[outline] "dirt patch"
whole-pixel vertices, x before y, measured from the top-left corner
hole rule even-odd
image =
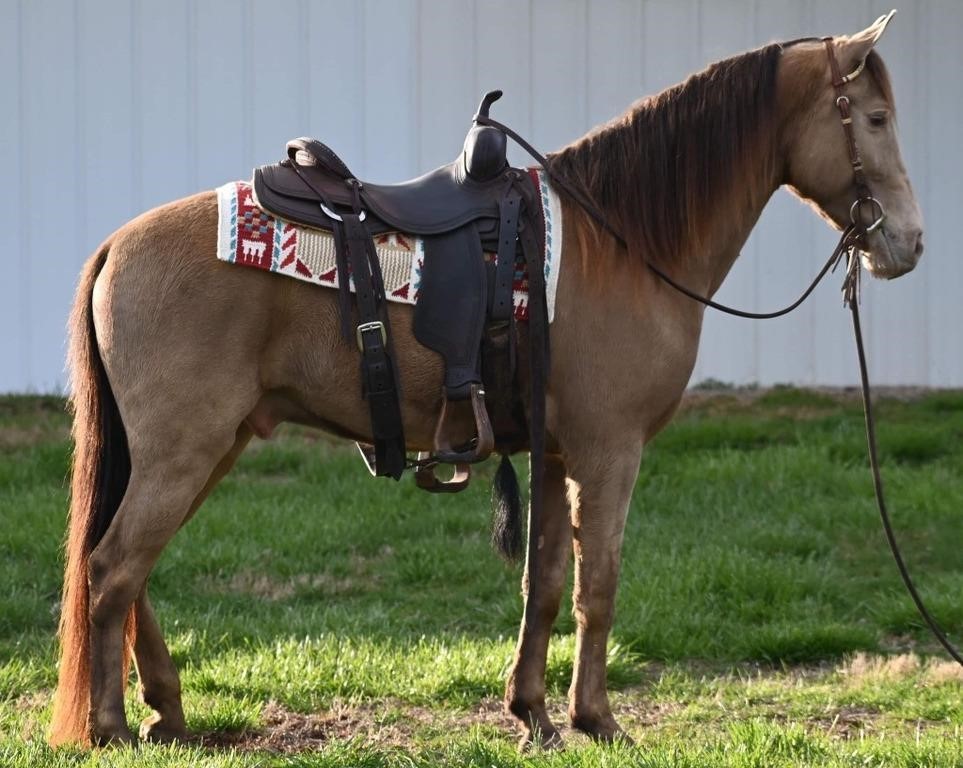
[[[882,656],[858,653],[839,669],[840,674],[853,683],[868,681],[893,681],[917,676],[934,683],[942,683],[957,681],[963,682],[963,667],[953,662],[935,658],[922,661],[918,655],[912,652],[891,656]]]
[[[409,747],[416,731],[442,732],[482,724],[490,724],[506,730],[512,728],[512,720],[503,713],[500,700],[483,700],[476,708],[468,712],[447,715],[422,707],[389,701],[350,706],[337,702],[326,712],[310,714],[296,713],[273,701],[266,705],[262,714],[262,727],[257,730],[234,733],[214,732],[200,736],[199,741],[203,746],[232,748],[243,751],[262,751],[287,754],[318,749],[330,741],[360,740],[368,744],[386,747]]]
[[[359,586],[358,578],[352,576],[338,577],[326,573],[310,574],[299,574],[287,578],[283,578],[250,570],[242,570],[234,574],[226,581],[212,577],[206,580],[202,587],[209,593],[220,595],[228,594],[249,596],[272,602],[287,600],[299,593],[309,592],[318,592],[329,595],[339,595],[356,591]]]
[[[267,703],[262,714],[262,726],[256,730],[233,733],[213,732],[198,736],[196,740],[201,746],[287,754],[319,749],[329,742],[357,740],[373,746],[408,748],[415,740],[457,732],[464,732],[473,727],[489,727],[509,738],[515,738],[517,724],[513,717],[505,713],[502,700],[489,696],[469,711],[446,712],[395,701],[349,705],[336,703],[326,712],[310,714],[292,712],[275,701]],[[675,703],[651,703],[640,700],[636,702],[621,702],[617,712],[621,723],[630,730],[654,727],[683,706]],[[564,742],[568,744],[588,743],[588,736],[563,725],[567,720],[564,702],[549,707],[549,717],[559,726]]]
[[[211,575],[202,580],[201,587],[205,592],[214,595],[242,595],[273,602],[288,600],[297,595],[309,593],[338,596],[371,589],[377,583],[378,575],[377,566],[394,554],[391,546],[384,546],[375,555],[366,557],[359,554],[352,555],[349,562],[351,574],[338,576],[328,573],[305,573],[284,577],[251,569],[240,570],[228,576]]]

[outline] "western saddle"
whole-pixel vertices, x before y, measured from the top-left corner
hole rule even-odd
[[[398,479],[406,468],[415,467],[418,486],[434,492],[455,492],[467,487],[471,464],[486,459],[497,446],[520,446],[529,430],[516,384],[516,328],[514,320],[513,285],[517,259],[523,260],[529,276],[529,356],[536,415],[544,412],[544,363],[547,350],[547,319],[544,294],[544,229],[538,192],[527,171],[509,166],[505,132],[479,122],[502,93],[496,90],[484,96],[464,143],[463,151],[455,161],[407,182],[388,186],[359,181],[331,149],[315,139],[300,138],[287,142],[287,159],[255,170],[253,184],[258,206],[282,218],[334,234],[342,336],[361,351],[363,392],[370,409],[373,445],[358,445],[371,473]],[[392,230],[422,237],[424,245],[424,261],[413,323],[415,339],[441,355],[445,368],[442,409],[436,426],[433,450],[412,462],[407,459],[399,399],[399,387],[380,267],[372,237]],[[475,422],[475,436],[465,444],[453,445],[449,436],[450,404],[469,401]],[[452,479],[443,482],[434,475],[434,467],[441,463],[456,465]],[[349,282],[354,286],[357,317],[352,306]],[[532,420],[531,433],[544,427]]]

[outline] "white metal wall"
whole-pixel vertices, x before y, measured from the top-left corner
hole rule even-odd
[[[709,62],[776,39],[855,32],[889,9],[890,0],[370,0],[359,2],[298,0],[0,0],[0,209],[3,213],[0,288],[0,391],[53,391],[63,386],[64,325],[78,271],[86,256],[117,226],[148,207],[249,174],[252,166],[279,158],[286,138],[311,133],[333,146],[357,173],[379,180],[401,180],[455,157],[481,92],[496,87],[506,90],[494,113],[545,149],[557,147],[622,110],[638,96],[661,89]],[[871,285],[865,300],[873,378],[881,383],[963,387],[963,261],[957,241],[963,202],[963,45],[963,3],[953,0],[905,0],[880,47],[895,80],[904,154],[927,220],[927,253],[918,271],[894,283]],[[834,288],[827,287],[789,319],[758,323],[710,314],[693,382],[709,377],[739,383],[852,384],[855,378],[847,321]],[[794,298],[832,247],[835,235],[786,193],[778,193],[718,298],[746,307],[768,309]]]

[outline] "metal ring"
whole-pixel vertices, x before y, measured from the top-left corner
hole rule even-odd
[[[840,95],[836,100],[836,104],[837,108],[841,107],[841,102],[845,101],[847,107],[850,106],[850,102],[849,98],[845,95]]]
[[[872,232],[879,228],[886,218],[886,214],[881,203],[875,198],[871,196],[856,199],[850,208],[850,217],[853,225],[861,228],[867,234]],[[863,203],[866,203],[876,207],[879,212],[879,214],[870,225],[864,226],[856,219]]]
[[[318,203],[323,213],[330,218],[339,222],[343,221],[342,217],[333,211],[326,207],[325,203]],[[363,209],[359,215],[359,221],[364,221],[366,217],[366,213]]]

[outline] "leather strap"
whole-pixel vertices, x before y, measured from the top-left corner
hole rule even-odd
[[[499,203],[500,222],[499,227],[497,255],[494,284],[489,304],[489,317],[492,322],[505,322],[511,320],[513,313],[513,285],[519,219],[522,197],[513,184]]]
[[[356,329],[356,338],[362,354],[361,371],[363,394],[369,405],[375,456],[374,470],[377,475],[400,479],[406,465],[405,444],[396,375],[389,348],[390,332],[387,315],[380,306],[383,301],[383,283],[374,244],[358,213],[342,214],[342,221],[336,225],[335,230],[343,227],[342,244],[347,252],[347,259],[354,284],[360,322]],[[348,273],[342,273],[341,278],[346,285]]]
[[[537,550],[540,542],[544,491],[546,399],[546,386],[549,363],[548,347],[549,342],[544,273],[544,251],[531,227],[526,227],[520,233],[523,252],[527,266],[529,286],[529,345],[530,391],[529,415],[530,467],[530,502],[527,563],[529,583],[535,583],[539,580]],[[525,622],[532,627],[537,618],[529,613],[535,610],[535,601],[526,601]]]
[[[852,168],[857,200],[869,199],[871,196],[855,137],[849,99],[845,94],[843,89],[847,81],[841,74],[832,37],[827,37],[822,39],[826,49],[829,62],[833,86],[836,96],[836,106],[839,111],[846,139],[847,147]]]

